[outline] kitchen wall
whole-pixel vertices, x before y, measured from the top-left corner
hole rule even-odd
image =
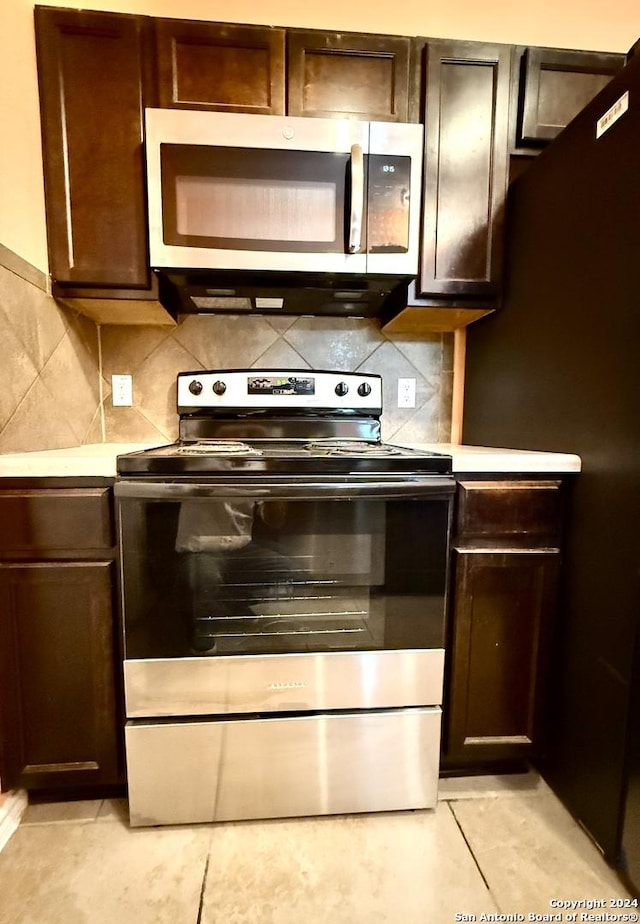
[[[98,331],[94,323],[70,310],[59,307],[45,291],[45,276],[5,249],[0,247],[0,337],[2,360],[0,367],[0,452],[61,448],[85,442],[101,441],[100,391]]]
[[[504,0],[428,0],[401,0],[395,3],[373,3],[368,0],[326,0],[322,4],[301,3],[296,0],[268,0],[262,3],[249,0],[182,0],[178,7],[173,0],[43,0],[41,4],[109,10],[159,16],[297,26],[303,27],[445,37],[536,45],[626,52],[640,35],[640,9],[636,0],[562,0],[538,0],[525,6]],[[0,9],[0,122],[6,129],[0,149],[0,242],[46,273],[47,266],[40,134],[32,0],[1,0]]]
[[[0,123],[10,127],[0,146],[0,326],[4,359],[0,373],[0,452],[52,448],[103,440],[165,440],[175,435],[175,372],[206,367],[274,365],[334,368],[380,372],[385,379],[384,437],[419,441],[448,440],[450,432],[452,369],[452,335],[434,335],[419,340],[385,336],[373,321],[248,318],[189,318],[173,330],[99,327],[58,305],[46,294],[47,255],[32,0],[1,0],[0,17]],[[232,7],[222,0],[183,0],[178,12],[181,18],[240,21],[304,27],[436,36],[562,47],[626,51],[640,35],[640,15],[636,0],[564,0],[540,0],[525,10],[503,0],[407,1],[392,5],[353,0],[351,4],[328,0],[320,6],[280,0],[256,5],[255,0],[237,0]],[[94,0],[91,8],[160,16],[177,16],[175,4],[169,0]],[[108,382],[113,371],[134,375],[134,408],[111,408]],[[394,392],[398,376],[417,379],[417,408],[397,410]],[[42,0],[43,4],[87,8],[86,0]]]

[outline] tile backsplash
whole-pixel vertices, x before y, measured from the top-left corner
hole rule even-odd
[[[0,252],[0,339],[4,359],[0,367],[0,453],[62,448],[84,443],[142,441],[163,443],[174,439],[177,433],[175,380],[178,372],[214,368],[248,368],[323,369],[377,373],[383,376],[384,400],[382,431],[384,440],[446,442],[450,440],[453,367],[453,334],[386,335],[375,321],[363,319],[222,315],[184,317],[175,328],[102,326],[60,305],[44,291],[45,276],[32,268],[15,270],[14,254],[8,266]],[[133,407],[112,407],[111,374],[133,375]],[[397,408],[397,378],[416,379],[416,408]]]
[[[87,442],[101,441],[99,354],[98,332],[94,323],[70,310],[59,307],[49,295],[39,286],[0,264],[0,339],[2,359],[0,366],[0,452],[11,452],[63,448]]]
[[[106,437],[108,441],[145,440],[171,441],[177,434],[175,378],[178,372],[214,368],[249,368],[322,369],[376,373],[383,376],[383,404],[382,429],[383,439],[412,442],[448,442],[450,438],[453,365],[453,334],[433,334],[418,338],[407,335],[386,336],[375,321],[363,319],[218,315],[185,317],[175,329],[101,327],[102,364]],[[109,399],[111,374],[133,375],[134,407],[112,407]],[[397,408],[397,378],[416,379],[416,408]]]

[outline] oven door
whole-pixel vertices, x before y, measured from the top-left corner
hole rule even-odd
[[[116,485],[120,538],[126,705],[129,717],[390,707],[441,703],[444,653],[444,614],[448,540],[453,479],[435,476],[318,478],[300,480],[247,476],[236,479],[119,480]]]

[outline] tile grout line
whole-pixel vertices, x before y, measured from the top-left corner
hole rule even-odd
[[[210,849],[207,856],[204,870],[202,880],[196,924],[201,924],[205,893],[207,876],[210,860]]]
[[[498,904],[493,895],[489,884],[469,842],[467,838],[460,822],[453,808],[453,804],[450,800],[447,805],[451,813],[461,835],[467,847],[490,896],[496,902],[496,906],[499,907]]]

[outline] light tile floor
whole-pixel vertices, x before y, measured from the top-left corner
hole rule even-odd
[[[0,924],[381,924],[447,924],[458,921],[571,920],[549,903],[554,899],[610,899],[630,897],[599,852],[536,773],[441,780],[439,804],[434,811],[424,811],[140,829],[129,829],[125,800],[113,800],[29,805],[21,824],[0,854]]]

